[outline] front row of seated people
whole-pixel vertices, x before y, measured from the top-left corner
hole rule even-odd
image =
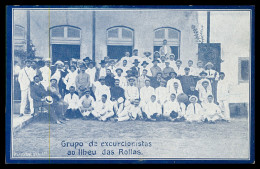
[[[162,95],[158,94],[159,86],[156,91],[149,90],[150,84],[149,80],[145,81],[146,87],[141,90],[140,93],[142,100],[139,99],[139,95],[133,90],[129,93],[124,93],[119,86],[119,80],[115,80],[115,86],[110,89],[112,100],[108,99],[108,94],[102,94],[100,99],[95,100],[90,94],[90,89],[86,90],[80,99],[75,92],[75,86],[70,86],[69,93],[65,95],[64,100],[62,100],[57,88],[57,80],[54,78],[50,80],[51,84],[47,91],[43,87],[37,74],[34,78],[34,82],[31,87],[31,96],[34,102],[34,108],[38,109],[43,107],[49,110],[50,115],[54,123],[60,124],[69,118],[81,118],[84,120],[94,119],[102,121],[108,121],[106,120],[117,121],[140,120],[157,121],[161,120],[174,121],[203,122],[203,121],[212,122],[219,120],[225,119],[219,106],[214,103],[212,94],[210,94],[201,101],[198,100],[198,96],[190,95],[188,103],[181,102],[173,91],[168,99],[164,96],[168,93],[161,92]],[[46,103],[45,96],[51,96],[54,102],[50,104]],[[202,82],[202,86],[206,89],[208,85],[206,81]],[[129,87],[132,88],[134,80],[129,80]],[[162,88],[164,84],[162,80],[161,84]]]

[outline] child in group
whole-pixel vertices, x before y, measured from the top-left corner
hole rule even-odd
[[[187,107],[186,113],[184,117],[185,117],[185,119],[189,122],[201,122],[203,121],[203,117],[202,112],[203,110],[200,104],[197,103],[198,99],[196,96],[191,96],[189,99],[190,103]]]
[[[108,98],[106,94],[103,94],[101,100],[95,103],[94,110],[93,109],[92,113],[98,120],[102,121],[106,121],[111,118],[114,114],[113,109],[113,105],[109,99]]]
[[[79,97],[78,96],[75,92],[75,86],[70,86],[69,89],[69,93],[65,95],[64,100],[64,102],[68,104],[68,107],[65,113],[65,116],[68,118],[76,118],[81,117],[81,114],[79,110],[79,104],[78,106],[79,101]]]
[[[156,100],[156,95],[152,95],[149,102],[146,105],[144,109],[144,119],[146,120],[153,121],[157,121],[161,119],[162,117],[162,108],[161,104],[159,104]]]
[[[213,101],[213,95],[208,95],[207,100],[208,100],[206,104],[206,102],[202,103],[202,106],[204,110],[204,114],[203,114],[205,121],[212,122],[210,123],[215,123],[215,121],[223,119],[223,114],[222,116],[221,111],[218,105],[216,105]]]
[[[86,88],[85,95],[82,96],[79,101],[79,108],[81,113],[83,117],[83,120],[92,119],[94,117],[92,113],[92,112],[94,109],[94,99],[91,95],[90,97],[90,91],[91,90],[87,89]]]

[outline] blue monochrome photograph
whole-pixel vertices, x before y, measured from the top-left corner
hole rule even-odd
[[[254,40],[254,7],[237,8],[233,6],[222,8],[213,8],[205,6],[205,8],[166,6],[122,6],[118,7],[100,6],[93,7],[83,6],[7,6],[7,30],[6,35],[7,57],[6,132],[6,163],[232,163],[254,163],[254,106],[251,101],[254,97]]]

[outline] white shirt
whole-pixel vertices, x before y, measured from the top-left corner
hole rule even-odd
[[[201,80],[197,81],[196,88],[195,89],[199,91],[202,90],[203,87],[202,84],[203,81],[208,81],[208,85],[209,83],[208,87],[211,92],[212,90],[212,88],[211,83],[209,79],[205,78],[206,79],[199,79]]]
[[[20,70],[21,70],[20,66],[16,65],[14,67],[14,75],[19,75]]]
[[[178,96],[179,95],[183,93],[183,91],[179,86],[176,90],[173,86],[172,88],[170,88],[169,92],[170,94],[174,93],[176,96],[177,98]]]
[[[189,75],[194,76],[196,76],[196,69],[193,67],[189,67],[190,69]]]
[[[43,81],[49,81],[51,76],[51,69],[47,66],[43,66],[45,67],[41,67],[39,70],[41,71],[43,79]]]
[[[20,84],[20,86],[21,90],[25,90],[29,88],[30,86],[30,82],[34,80],[33,79],[35,75],[35,74],[34,70],[30,67],[28,67],[30,68],[26,67],[24,68],[19,72],[18,81]]]
[[[158,103],[157,100],[155,102],[149,101],[146,105],[144,109],[144,111],[148,117],[149,118],[155,113],[162,114],[162,108],[161,104]]]
[[[69,90],[70,86],[72,86],[76,87],[75,80],[78,73],[75,71],[73,72],[71,72],[66,75],[63,81],[66,85],[66,89]]]
[[[132,120],[135,120],[137,117],[138,116],[142,117],[142,112],[140,106],[136,106],[131,104],[131,105],[128,106],[128,111],[129,115]]]
[[[102,97],[103,94],[106,94],[107,96],[107,100],[110,100],[110,91],[109,87],[104,84],[103,86],[99,81],[97,81],[94,83],[95,89],[95,96],[97,101],[100,101]]]
[[[122,73],[120,77],[116,74],[117,75],[113,78],[121,80],[119,82],[119,86],[124,89],[125,89],[125,88],[127,85],[127,81],[126,77],[122,76]]]
[[[104,76],[105,78],[106,74],[106,68],[104,68],[100,67],[100,70],[99,77]]]
[[[131,100],[135,100],[133,99],[139,98],[139,91],[137,87],[133,86],[127,86],[125,89],[125,95],[126,99]]]
[[[169,98],[169,93],[166,87],[163,87],[159,86],[159,87],[155,89],[155,92],[157,100],[159,100],[161,104],[164,104],[166,100],[167,101]]]
[[[90,85],[91,87],[94,82],[95,81],[96,69],[94,66],[91,70],[89,67],[86,71],[87,75],[88,73],[90,77]]]
[[[161,69],[162,71],[166,66],[164,61],[164,63],[162,62],[160,63],[158,63],[158,65]]]
[[[198,66],[195,70],[195,76],[200,76],[200,73],[203,71],[205,71],[204,68],[198,68]]]
[[[107,99],[105,103],[101,102],[103,101],[101,100],[95,103],[95,111],[100,115],[102,116],[106,114],[104,113],[111,112],[113,111],[113,105],[110,100]]]
[[[219,76],[219,73],[216,71],[212,69],[204,71],[207,72],[207,78],[213,78],[217,80]],[[216,73],[216,78],[215,76]]]
[[[146,69],[147,71],[147,76],[152,76],[151,69],[150,71],[151,65],[150,64],[145,67],[147,68],[145,68],[142,66],[140,66],[140,74],[142,75],[143,74],[143,70]]]
[[[182,87],[181,83],[179,79],[173,78],[175,79],[171,79],[168,81],[166,86],[169,92],[173,90],[174,90],[174,83],[177,82],[178,83],[178,87],[182,92]]]
[[[207,116],[219,115],[221,114],[221,110],[220,110],[219,106],[212,102],[213,103],[208,103],[209,102],[205,103],[202,103],[202,106],[204,110],[204,116],[208,117]]]
[[[186,107],[184,103],[181,103],[177,102],[176,98],[174,101],[169,100],[163,105],[164,109],[163,115],[167,117],[169,117],[171,112],[174,111],[178,113],[178,117],[179,115],[180,117],[185,115],[186,109]]]
[[[74,93],[71,97],[71,94],[69,93],[64,96],[64,101],[69,104],[68,109],[78,109],[79,107],[79,99],[78,95]]]
[[[175,66],[174,70],[177,74],[177,76],[181,76],[185,75],[185,72],[183,67],[181,65],[179,68],[176,66]]]
[[[155,94],[155,91],[153,87],[149,86],[147,87],[145,86],[141,88],[140,91],[140,98],[142,102],[147,103],[150,101],[151,96]]]
[[[219,80],[217,84],[217,101],[226,100],[228,99],[229,91],[229,87],[228,83],[224,80]]]
[[[200,104],[196,103],[195,102],[195,106],[193,103],[191,103],[187,106],[186,115],[188,116],[197,115],[201,115],[203,110]]]
[[[199,91],[199,100],[202,102],[206,102],[207,101],[207,97],[210,95],[212,95],[212,89],[211,91],[209,87],[206,88],[206,90],[203,86]]]

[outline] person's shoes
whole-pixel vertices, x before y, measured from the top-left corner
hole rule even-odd
[[[56,124],[60,124],[59,125],[63,123],[61,121],[57,121]]]
[[[25,116],[24,115],[24,114],[20,114],[19,117]]]

